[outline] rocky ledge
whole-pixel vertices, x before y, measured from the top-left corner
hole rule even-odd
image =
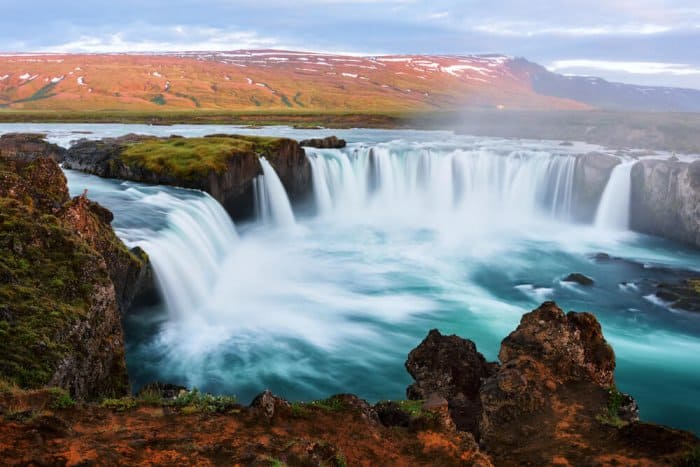
[[[64,168],[77,170],[105,177],[198,189],[205,191],[220,202],[235,220],[253,215],[254,179],[263,173],[259,158],[264,156],[274,168],[292,200],[302,200],[311,193],[311,169],[303,149],[292,139],[227,135],[211,135],[200,138],[186,138],[178,137],[160,138],[136,135],[128,135],[117,138],[109,138],[95,141],[85,139],[78,142],[67,151],[63,164]]]
[[[10,135],[0,140],[0,356],[0,378],[27,388],[49,385],[65,388],[75,397],[85,398],[98,397],[108,393],[125,394],[128,389],[120,311],[126,310],[143,285],[150,279],[144,252],[127,250],[110,227],[111,213],[82,195],[70,200],[64,175],[57,163],[60,152],[55,146],[42,143],[39,137]]]
[[[409,356],[405,366],[416,380],[406,391],[411,400],[370,403],[347,393],[308,403],[290,402],[265,390],[246,407],[230,397],[213,396],[162,383],[150,384],[136,396],[77,404],[60,392],[48,390],[24,391],[0,383],[0,458],[10,465],[85,465],[90,463],[168,465],[297,465],[320,466],[370,465],[510,466],[525,465],[699,465],[700,441],[693,434],[638,421],[638,409],[632,397],[618,392],[614,383],[615,356],[594,316],[588,313],[565,313],[550,301],[523,316],[518,328],[502,341],[498,363],[488,363],[472,341],[433,330]]]

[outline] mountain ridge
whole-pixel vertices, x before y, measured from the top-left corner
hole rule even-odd
[[[194,110],[316,112],[360,111],[379,112],[435,111],[470,109],[544,110],[589,110],[591,109],[700,112],[700,90],[639,86],[608,82],[598,78],[559,75],[523,58],[495,54],[477,55],[412,55],[358,56],[275,50],[239,50],[222,52],[190,52],[83,54],[32,53],[0,54],[0,108],[14,110],[53,111],[137,111]]]

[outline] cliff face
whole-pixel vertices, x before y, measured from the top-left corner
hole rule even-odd
[[[157,138],[133,135],[96,141],[82,140],[69,149],[65,158],[64,167],[106,177],[204,190],[220,202],[235,220],[253,215],[254,179],[263,172],[258,158],[265,156],[276,171],[292,200],[300,200],[309,195],[311,188],[311,169],[303,149],[296,141],[282,138],[258,138],[227,135],[213,135],[203,138]],[[161,152],[162,159],[154,161],[150,154],[137,153],[140,145],[149,145],[151,153]],[[220,151],[215,157],[206,160],[200,156],[213,150]]]
[[[633,230],[660,236],[700,247],[700,161],[689,163],[672,160],[641,160],[632,168],[631,217],[631,226]]]
[[[574,181],[572,205],[574,210],[573,214],[575,219],[582,222],[591,222],[594,220],[597,208],[613,169],[621,162],[618,158],[605,154],[592,152],[587,154],[582,155],[577,158]]]
[[[3,138],[0,154],[0,340],[0,376],[23,387],[36,387],[48,384],[67,388],[75,397],[90,398],[106,394],[125,394],[128,390],[120,307],[126,308],[140,285],[133,279],[145,277],[146,261],[127,250],[111,230],[109,211],[81,196],[70,201],[64,175],[56,163],[51,147],[32,142],[38,152],[30,153],[26,148],[26,138],[18,137],[14,146],[9,138]],[[115,294],[115,282],[119,289]]]

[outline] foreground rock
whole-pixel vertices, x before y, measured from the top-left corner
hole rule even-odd
[[[485,379],[482,372],[473,372],[471,379],[450,378],[449,374],[468,374],[460,369],[464,364],[473,369],[473,362],[479,362],[476,368],[484,368],[481,357],[471,342],[450,335],[451,347],[466,350],[465,357],[457,359],[442,346],[427,343],[435,342],[440,333],[432,331],[423,343],[411,353],[407,366],[414,366],[415,352],[420,351],[422,362],[435,361],[436,372],[418,372],[415,384],[409,387],[409,394],[417,386],[436,389],[444,394],[472,394],[476,391],[479,403],[472,406],[477,410],[478,428],[472,432],[496,465],[598,465],[602,464],[681,465],[697,457],[699,441],[693,434],[638,422],[638,408],[632,398],[617,391],[614,380],[615,358],[613,351],[603,336],[600,325],[592,314],[571,312],[566,314],[552,302],[546,302],[539,308],[523,316],[518,328],[503,340],[499,354],[500,366],[492,365],[493,371]]]
[[[69,149],[65,158],[64,167],[106,177],[204,190],[221,203],[234,218],[244,218],[252,215],[254,207],[254,179],[262,173],[260,158],[265,157],[274,168],[292,200],[300,200],[309,195],[311,188],[311,170],[303,149],[297,142],[291,139],[226,135],[212,135],[202,138],[157,138],[148,136],[129,135],[118,138],[108,138],[96,141],[81,140]]]
[[[689,163],[676,160],[642,160],[632,167],[631,210],[631,226],[633,230],[663,237],[696,246],[700,246],[700,174],[700,161]]]
[[[55,148],[30,138],[16,137],[4,139],[0,156],[0,377],[23,387],[39,387],[47,384],[68,389],[74,397],[90,398],[108,394],[125,394],[128,390],[120,309],[126,309],[148,275],[145,256],[127,250],[110,228],[111,213],[83,196],[70,200],[65,178],[56,161]]]

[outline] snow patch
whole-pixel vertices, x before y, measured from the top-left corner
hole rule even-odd
[[[81,76],[77,78],[77,82],[79,86],[86,86],[86,84],[83,76]]]
[[[63,80],[65,76],[62,75],[62,76],[52,78],[51,81],[51,83],[55,84]]]
[[[152,76],[160,78],[161,77],[163,76],[158,72],[154,72],[153,71]]]
[[[7,73],[6,75],[0,76],[0,81],[3,81],[9,78],[9,76]]]
[[[343,72],[341,76],[353,78],[357,78],[359,76],[356,74]]]

